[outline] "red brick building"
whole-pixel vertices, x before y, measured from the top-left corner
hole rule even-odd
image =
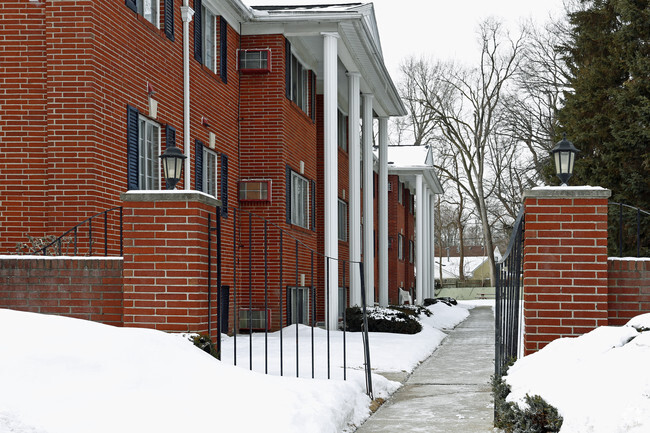
[[[158,157],[165,149],[176,145],[186,156],[183,177],[175,188],[186,193],[198,190],[192,212],[203,213],[213,205],[221,207],[224,263],[265,260],[253,246],[261,231],[246,233],[245,210],[263,218],[308,248],[328,257],[366,263],[365,279],[370,302],[396,302],[388,292],[389,255],[396,247],[389,230],[414,240],[413,209],[389,223],[388,210],[397,195],[388,187],[387,120],[406,113],[384,63],[372,4],[248,8],[239,0],[154,0],[150,3],[133,0],[102,2],[87,0],[44,2],[9,0],[2,3],[0,86],[2,158],[0,162],[0,254],[12,254],[28,234],[36,238],[59,234],[99,212],[128,204],[129,233],[141,237],[161,229],[154,212],[137,209],[165,208],[165,230],[186,222],[176,200],[173,206],[138,201],[146,192],[166,189]],[[282,297],[295,300],[311,269],[308,253],[301,250],[299,264],[286,261],[281,266],[295,268],[298,278],[282,276],[278,259],[284,249],[277,233],[267,236],[267,251],[277,251],[266,272],[236,275],[233,267],[225,267],[223,284],[282,287],[270,292],[270,304],[281,302]],[[336,316],[325,317],[324,298],[342,306],[338,299],[347,295],[339,287],[349,287],[348,303],[360,302],[359,268],[327,265],[321,258],[315,263],[317,294],[318,320],[335,324]],[[164,277],[145,267],[154,251],[130,240],[125,255],[125,286],[136,292],[143,287],[168,287]],[[116,217],[111,216],[108,249],[115,254],[119,237]],[[398,272],[407,289],[413,281],[413,267],[410,263]],[[379,132],[378,165],[374,164],[372,144],[374,130]],[[189,275],[182,285],[203,284]],[[416,184],[411,184],[406,200],[411,200]],[[149,241],[163,242],[158,234]]]

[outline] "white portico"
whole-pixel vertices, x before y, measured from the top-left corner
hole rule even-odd
[[[363,256],[366,302],[371,305],[375,302],[373,212],[373,136],[377,126],[379,130],[380,160],[384,166],[380,170],[379,195],[379,258],[380,262],[379,283],[380,288],[388,271],[386,259],[387,237],[381,210],[386,208],[387,198],[386,176],[387,170],[387,122],[390,117],[406,115],[406,111],[384,64],[373,5],[369,3],[313,6],[266,6],[253,8],[250,20],[242,24],[242,35],[282,34],[289,43],[287,47],[305,70],[313,71],[316,77],[317,94],[323,96],[323,174],[324,254],[328,259],[326,285],[330,308],[327,315],[328,327],[335,328],[338,322],[339,288],[342,279],[336,261],[339,257],[339,201],[343,198],[347,203],[348,228],[347,239],[351,263],[359,263]],[[338,168],[340,112],[347,116],[348,189],[343,188]],[[350,275],[346,277],[350,290],[350,305],[361,305],[361,286],[358,266],[350,266]]]

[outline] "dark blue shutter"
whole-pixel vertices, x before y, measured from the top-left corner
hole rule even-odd
[[[203,148],[204,146],[202,142],[198,140],[195,140],[195,190],[203,192]]]
[[[220,193],[220,197],[222,205],[221,210],[222,216],[227,217],[228,211],[228,156],[222,153],[221,156],[221,176]]]
[[[172,41],[174,41],[174,0],[164,0],[164,28],[166,36]]]
[[[223,82],[227,84],[227,29],[228,25],[226,21],[223,16],[219,19],[220,25],[220,76]]]
[[[292,170],[287,165],[286,170],[286,218],[287,224],[291,224],[291,174]]]
[[[311,180],[310,182],[311,196],[311,229],[316,232],[316,207],[315,209],[316,203],[316,186],[315,181]]]
[[[137,9],[136,0],[125,0],[125,2],[126,6],[134,12],[137,13]]]
[[[194,22],[194,57],[198,62],[203,63],[202,58],[202,18],[201,14],[202,10],[202,0],[194,0],[194,14],[193,18]]]
[[[289,40],[285,38],[285,65],[286,97],[291,100],[291,81],[292,65],[291,44]]]
[[[315,122],[316,118],[316,76],[315,71],[311,70],[311,103],[310,112],[312,121]]]
[[[138,190],[139,188],[138,182],[139,172],[139,146],[138,142],[139,134],[139,113],[137,109],[127,104],[127,190]]]

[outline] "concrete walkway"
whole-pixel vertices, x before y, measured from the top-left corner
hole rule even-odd
[[[470,317],[454,329],[430,357],[414,370],[401,387],[386,403],[361,426],[357,429],[355,433],[400,432],[415,432],[474,433],[493,432],[493,406],[489,381],[494,371],[494,317],[490,307],[477,307],[470,311]],[[389,377],[392,381],[397,378]]]

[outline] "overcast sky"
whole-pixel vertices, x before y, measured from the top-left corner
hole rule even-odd
[[[395,82],[398,78],[398,68],[401,61],[409,55],[423,55],[442,60],[453,59],[469,64],[478,58],[476,31],[479,23],[484,19],[491,16],[501,19],[509,28],[516,30],[522,20],[532,17],[541,22],[545,21],[551,12],[556,16],[563,12],[562,0],[373,0],[385,62]],[[338,3],[349,3],[355,0],[243,0],[248,5],[296,5]]]

